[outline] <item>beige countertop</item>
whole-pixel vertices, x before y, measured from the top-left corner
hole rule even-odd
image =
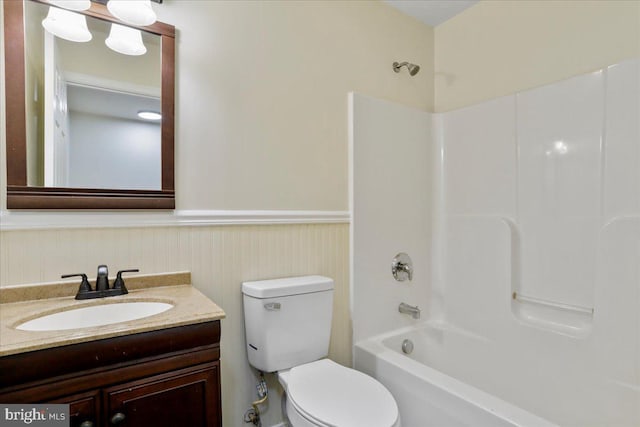
[[[125,295],[85,300],[74,300],[79,283],[64,282],[6,287],[0,288],[0,357],[8,355],[113,337],[221,319],[225,317],[224,311],[217,305],[191,285],[190,272],[132,276],[125,279],[129,293]],[[135,301],[162,302],[173,304],[173,308],[161,313],[135,320],[94,327],[51,331],[23,331],[15,328],[22,323],[41,316],[76,308],[113,303]]]

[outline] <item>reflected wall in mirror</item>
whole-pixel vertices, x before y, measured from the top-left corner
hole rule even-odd
[[[103,4],[92,3],[90,9],[84,12],[91,40],[84,42],[69,41],[43,28],[43,21],[54,7],[43,0],[5,2],[5,48],[7,101],[7,208],[22,208],[155,208],[174,209],[173,155],[174,27],[158,22],[148,27],[141,27],[141,45],[135,45],[137,51],[124,54],[120,46],[105,42],[116,31],[132,31],[114,24],[121,22],[111,16]],[[154,113],[155,117],[141,117],[140,112]],[[22,89],[22,102],[17,98]]]

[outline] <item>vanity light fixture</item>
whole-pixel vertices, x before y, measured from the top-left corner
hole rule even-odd
[[[87,27],[86,17],[80,14],[68,10],[55,7],[50,7],[47,16],[42,22],[43,27],[52,34],[63,39],[75,42],[87,42],[91,40],[92,36]]]
[[[70,10],[79,11],[88,10],[91,6],[91,0],[49,0],[49,3],[56,6]]]
[[[136,26],[147,26],[153,24],[157,19],[156,15],[151,6],[151,0],[108,0],[107,7],[111,14],[125,23]]]
[[[156,121],[160,120],[162,117],[160,113],[153,111],[148,111],[142,110],[144,111],[140,111],[137,113],[138,117],[145,120]]]
[[[145,54],[148,51],[143,43],[141,31],[133,28],[113,23],[111,26],[109,37],[105,40],[105,44],[111,49],[119,53],[127,55],[137,56]]]

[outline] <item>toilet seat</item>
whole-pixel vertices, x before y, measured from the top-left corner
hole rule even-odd
[[[383,385],[373,378],[356,370],[344,367],[328,359],[324,359],[295,367],[288,372],[286,382],[288,399],[300,415],[316,425],[325,427],[390,427],[398,425],[398,407],[392,395]]]

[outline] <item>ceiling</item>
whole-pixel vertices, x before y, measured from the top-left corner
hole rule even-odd
[[[131,120],[145,121],[138,118],[137,113],[142,110],[161,112],[160,99],[146,96],[128,93],[120,92],[113,90],[86,86],[69,83],[67,87],[68,106],[70,111],[80,111],[95,115],[113,117]],[[159,125],[159,122],[146,122],[149,123],[155,123]]]
[[[413,17],[430,26],[436,26],[458,14],[478,2],[480,0],[382,0],[386,3],[394,7],[404,13]]]

